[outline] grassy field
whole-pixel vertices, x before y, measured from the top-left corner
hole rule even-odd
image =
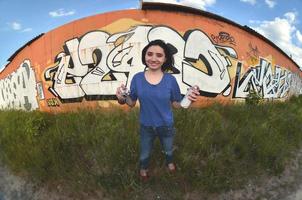
[[[200,191],[211,193],[221,192],[242,187],[248,180],[261,175],[277,175],[282,172],[286,164],[301,146],[302,142],[302,96],[292,98],[286,102],[255,104],[243,104],[224,106],[218,104],[205,108],[199,109],[175,110],[175,124],[177,131],[175,143],[175,158],[178,168],[177,173],[172,175],[167,172],[164,163],[164,157],[158,140],[155,145],[151,161],[151,179],[146,183],[142,183],[138,178],[138,156],[139,152],[138,123],[138,109],[132,109],[129,113],[118,109],[110,111],[94,110],[85,110],[69,113],[52,114],[39,112],[5,111],[0,111],[0,158],[8,167],[18,174],[31,177],[37,184],[61,185],[70,191],[77,193],[84,191],[92,194],[99,189],[108,197],[112,199],[144,199],[144,195],[150,193],[164,196],[168,199],[182,199],[187,192]]]

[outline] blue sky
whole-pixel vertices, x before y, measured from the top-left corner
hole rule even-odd
[[[77,19],[101,13],[117,10],[139,8],[140,4],[140,0],[57,0],[51,0],[47,1],[35,0],[0,0],[0,69],[6,64],[6,60],[17,50],[27,42],[39,34],[47,32],[59,26]],[[262,34],[273,42],[289,55],[302,67],[302,0],[144,0],[147,1],[157,1],[185,5],[205,10],[222,16],[242,25],[247,25]]]

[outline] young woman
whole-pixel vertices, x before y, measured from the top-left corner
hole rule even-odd
[[[165,72],[173,67],[174,60],[167,45],[162,40],[153,40],[142,50],[142,63],[147,67],[145,71],[137,73],[132,79],[130,87],[130,95],[127,97],[123,96],[123,92],[126,88],[123,84],[117,89],[116,94],[119,103],[123,104],[127,103],[130,107],[134,107],[138,98],[140,105],[140,173],[141,178],[146,179],[148,178],[148,167],[150,156],[152,150],[154,139],[158,136],[165,153],[167,167],[171,172],[176,170],[175,164],[173,162],[173,143],[175,132],[172,108],[180,108],[180,102],[182,98],[178,84],[174,76]],[[193,103],[199,94],[199,90],[197,86],[189,97],[189,98]]]

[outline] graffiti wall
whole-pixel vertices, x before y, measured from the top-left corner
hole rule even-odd
[[[135,73],[146,70],[141,60],[141,51],[148,42],[156,39],[160,39],[166,42],[172,50],[175,61],[175,66],[169,73],[174,75],[180,87],[182,95],[186,93],[187,88],[193,85],[199,85],[201,94],[195,105],[200,106],[212,101],[231,102],[244,101],[251,90],[255,90],[266,99],[275,100],[285,99],[293,95],[302,94],[302,74],[297,65],[280,50],[261,38],[227,21],[206,15],[158,10],[127,10],[97,15],[70,23],[46,33],[18,52],[0,75],[0,83],[1,87],[0,102],[1,108],[13,108],[31,110],[38,109],[44,111],[63,111],[85,107],[108,107],[116,105],[115,90],[123,83],[128,87]]]
[[[9,109],[13,108],[20,109],[31,110],[38,109],[38,102],[36,96],[37,93],[36,88],[36,81],[34,72],[32,68],[29,60],[25,60],[18,66],[17,70],[7,76],[7,77],[0,80],[0,86],[1,90],[0,99],[0,105],[2,109]]]

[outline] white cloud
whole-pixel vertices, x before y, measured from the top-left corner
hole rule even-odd
[[[216,0],[181,0],[180,3],[181,4],[183,5],[192,7],[200,9],[206,10],[206,7],[209,6],[214,5],[216,2]]]
[[[239,0],[242,2],[248,3],[252,5],[255,5],[256,4],[256,0]]]
[[[206,7],[214,5],[216,2],[216,0],[144,0],[144,2],[156,2],[167,3],[181,5],[195,8],[199,9],[206,10]]]
[[[177,0],[142,0],[145,2],[155,2],[168,3],[175,4],[179,4]]]
[[[52,17],[59,17],[73,15],[75,14],[75,11],[74,10],[68,11],[66,11],[62,8],[59,9],[54,11],[49,12],[49,15]]]
[[[17,22],[9,22],[11,23],[6,23],[9,25],[10,29],[15,30],[13,31],[24,32],[28,32],[32,31],[32,28],[27,28],[23,29],[22,24],[21,24]]]
[[[23,32],[31,32],[32,30],[32,28],[26,28],[21,31]]]
[[[14,30],[21,30],[22,29],[22,25],[20,23],[16,22],[11,22],[13,23],[8,23],[10,27]]]
[[[287,43],[291,41],[291,36],[295,28],[290,22],[289,20],[285,18],[280,18],[278,17],[273,20],[275,21],[263,21],[260,25],[260,26],[255,28],[257,31],[270,39],[277,42],[283,42]]]
[[[270,8],[274,8],[274,7],[276,4],[277,3],[273,0],[265,0],[265,2],[269,7]]]
[[[298,29],[296,32],[296,37],[300,44],[301,43],[302,45],[302,35],[300,31]]]
[[[259,23],[258,27],[252,27],[258,32],[266,37],[273,42],[281,49],[291,57],[300,67],[302,70],[302,48],[300,48],[294,41],[295,36],[299,41],[302,41],[302,37],[301,32],[297,30],[296,25],[295,27],[297,17],[297,13],[292,12],[288,12],[282,17],[276,17],[274,20],[270,21],[263,21]]]
[[[296,17],[297,13],[289,12],[284,15],[290,23],[295,23],[296,19]]]
[[[302,34],[298,29],[296,32],[296,37],[299,43],[302,45]]]

